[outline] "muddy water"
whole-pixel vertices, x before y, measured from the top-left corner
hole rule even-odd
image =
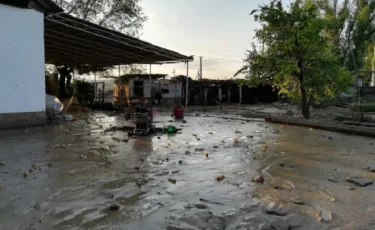
[[[111,116],[101,113],[93,113],[79,117],[74,122],[34,129],[2,132],[0,138],[0,160],[6,164],[0,167],[0,184],[5,186],[0,191],[0,229],[225,229],[330,229],[373,229],[375,206],[374,185],[358,187],[345,181],[348,176],[358,176],[369,179],[375,178],[375,174],[368,172],[365,168],[375,162],[375,148],[369,144],[375,140],[365,138],[302,128],[269,124],[262,122],[249,122],[201,116],[190,116],[186,118],[187,124],[180,121],[169,122],[171,118],[162,113],[155,113],[156,126],[173,124],[182,129],[179,133],[171,135],[159,134],[150,137],[128,138],[124,131],[104,132],[107,128],[126,124],[121,117]],[[259,174],[266,178],[263,184],[248,181]],[[120,210],[111,211],[109,207],[115,203]],[[220,175],[226,176],[221,182],[215,179]],[[23,173],[31,169],[31,173],[24,177]],[[172,183],[167,179],[174,179],[177,183]],[[203,153],[208,153],[208,159]]]

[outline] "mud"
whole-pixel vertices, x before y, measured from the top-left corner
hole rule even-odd
[[[127,132],[110,127],[127,127],[133,124],[124,121],[123,115],[115,116],[99,112],[77,115],[74,121],[40,128],[0,132],[0,139],[0,191],[0,229],[300,229],[375,229],[375,207],[374,184],[362,187],[347,181],[348,177],[367,182],[374,180],[375,174],[369,170],[375,164],[375,150],[371,144],[373,139],[339,134],[299,127],[283,126],[255,121],[224,119],[203,114],[185,117],[186,122],[178,121],[169,122],[171,118],[168,113],[155,111],[155,125],[159,127],[173,123],[181,130],[175,134],[158,134],[148,137],[128,137]],[[258,176],[265,178],[263,183],[251,182]],[[217,176],[225,177],[217,181]],[[110,128],[111,132],[104,132]]]

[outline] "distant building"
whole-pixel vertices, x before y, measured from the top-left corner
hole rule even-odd
[[[173,105],[177,103],[181,103],[182,93],[182,82],[175,80],[171,80],[165,79],[167,75],[165,74],[151,74],[151,79],[149,74],[129,74],[120,77],[122,78],[116,80],[116,84],[114,85],[113,96],[114,103],[119,106],[125,106],[129,105],[130,100],[138,98],[144,98],[156,104]]]

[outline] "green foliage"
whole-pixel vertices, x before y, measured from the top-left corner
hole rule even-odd
[[[139,32],[142,28],[143,24],[147,19],[140,4],[141,0],[52,0],[63,8],[66,12],[84,20],[92,22],[101,26],[125,33],[132,36],[139,36]]]
[[[266,47],[260,53],[255,47],[249,51],[247,61],[249,64],[249,85],[270,84],[274,87],[279,89],[279,92],[301,102],[303,114],[307,119],[309,116],[309,107],[314,100],[321,101],[335,96],[347,88],[351,81],[350,74],[340,65],[338,56],[334,54],[332,44],[325,34],[326,21],[320,17],[317,5],[312,1],[307,1],[297,0],[290,5],[290,10],[285,10],[281,2],[282,1],[274,0],[268,5],[261,5],[259,11],[254,12],[255,20],[261,24],[262,28],[256,31],[256,38]]]

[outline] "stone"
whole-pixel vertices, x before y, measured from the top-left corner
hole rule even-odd
[[[367,169],[369,172],[375,172],[375,165],[370,165],[372,166],[368,166]]]
[[[278,206],[275,202],[271,202],[265,209],[265,213],[270,215],[281,216],[286,216],[288,214],[284,208],[279,205]]]
[[[338,182],[338,179],[337,179],[333,177],[329,177],[328,180],[332,182]]]
[[[120,206],[116,204],[111,204],[109,208],[111,211],[118,211],[120,208]]]
[[[205,209],[209,208],[209,206],[205,204],[197,203],[199,204],[195,204],[194,207],[198,209]]]
[[[254,178],[250,179],[250,182],[253,182],[264,183],[264,178],[261,176],[257,176]]]
[[[170,174],[176,174],[180,173],[180,170],[175,170],[170,172],[172,173]]]
[[[218,181],[222,181],[225,177],[224,175],[219,175],[221,176],[217,176],[216,180]]]
[[[292,199],[288,201],[290,202],[297,205],[305,205],[305,202],[302,200],[295,199]]]
[[[367,178],[353,177],[348,177],[347,176],[346,181],[360,187],[366,187],[373,184],[373,180],[365,179]]]
[[[324,209],[321,209],[318,214],[318,220],[321,222],[328,222],[332,220],[332,213]]]
[[[167,180],[173,184],[176,184],[176,179],[170,178]]]
[[[287,221],[283,219],[280,219],[273,221],[271,224],[272,229],[279,230],[290,230],[291,228],[291,227]]]

